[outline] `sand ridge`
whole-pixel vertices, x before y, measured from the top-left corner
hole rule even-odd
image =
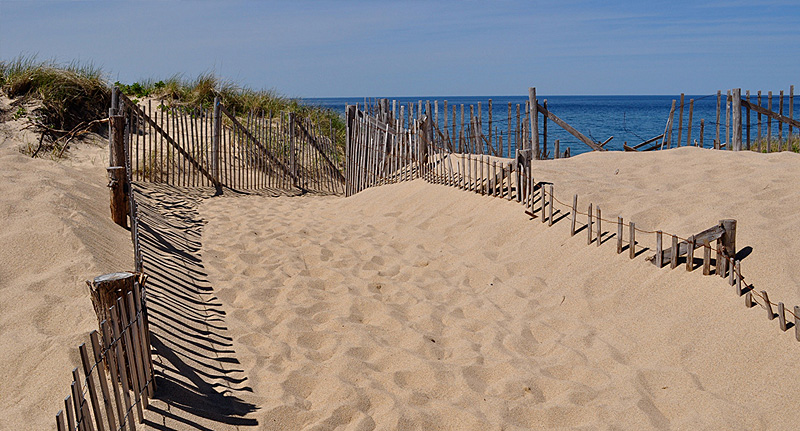
[[[583,234],[570,239],[566,221],[549,228],[525,215],[518,204],[417,181],[371,189],[350,198],[294,198],[224,197],[205,200],[200,213],[209,222],[203,233],[202,255],[211,281],[227,311],[234,346],[253,387],[260,429],[523,429],[576,428],[781,429],[796,421],[792,396],[800,387],[793,362],[798,346],[790,333],[782,333],[756,309],[746,309],[723,280],[681,270],[656,269],[642,257],[632,261],[616,254],[613,244],[587,248]],[[769,221],[757,202],[740,195],[742,186],[754,189],[786,180],[792,169],[773,170],[775,156],[739,161],[742,155],[687,149],[650,155],[590,154],[563,161],[536,163],[537,180],[554,181],[558,198],[570,203],[572,190],[604,207],[604,215],[630,214],[639,226],[698,232],[726,217],[740,218],[739,245],[754,249],[743,265],[752,282],[770,284],[776,280],[755,269],[759,259],[775,256],[766,246],[779,231],[760,228]],[[648,182],[648,175],[674,171],[669,166],[709,171],[692,184],[679,176],[664,183]],[[746,184],[708,167],[739,164],[753,176]],[[699,190],[701,204],[686,198],[688,190]],[[791,166],[796,160],[786,155],[777,164]],[[792,292],[775,290],[790,304]],[[790,238],[789,251],[798,246],[797,238]],[[792,266],[782,269],[794,278]],[[784,196],[795,192],[779,187]]]

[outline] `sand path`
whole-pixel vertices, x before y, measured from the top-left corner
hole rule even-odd
[[[794,407],[800,386],[795,359],[800,345],[755,309],[746,309],[723,280],[681,270],[656,269],[642,256],[632,261],[615,253],[612,226],[606,226],[603,247],[586,247],[585,231],[571,239],[566,221],[549,228],[523,214],[519,205],[418,181],[368,190],[349,199],[309,197],[294,198],[224,197],[204,200],[199,212],[208,223],[202,235],[202,260],[224,310],[233,348],[253,390],[250,400],[259,407],[251,416],[261,429],[520,429],[538,428],[715,429],[787,429],[800,418]],[[538,178],[555,181],[560,200],[571,201],[572,189],[602,205],[607,217],[632,216],[642,228],[659,227],[687,235],[729,217],[740,218],[739,247],[753,248],[745,263],[752,281],[771,288],[789,304],[796,300],[795,291],[771,285],[782,276],[795,278],[800,272],[791,265],[782,266],[773,278],[755,264],[777,255],[769,246],[782,231],[771,227],[770,221],[784,223],[788,213],[763,211],[761,195],[742,197],[740,191],[775,186],[779,196],[793,197],[794,155],[748,160],[738,155],[689,149],[652,155],[594,154],[537,166]],[[666,175],[666,183],[647,181],[649,175],[673,173],[678,167],[698,173],[693,183],[680,175]],[[747,181],[729,175],[725,169],[704,171],[709,166],[727,166],[746,163]],[[798,238],[783,238],[790,252],[798,247]]]

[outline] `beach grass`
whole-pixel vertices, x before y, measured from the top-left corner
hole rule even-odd
[[[229,110],[243,115],[251,112],[268,113],[292,112],[311,119],[324,136],[329,136],[332,128],[337,147],[341,149],[344,145],[345,126],[344,119],[336,112],[330,109],[305,105],[298,99],[286,97],[274,90],[255,90],[220,77],[212,73],[204,73],[193,79],[186,78],[179,73],[161,81],[150,78],[131,84],[109,82],[103,69],[90,62],[83,63],[76,61],[64,64],[51,60],[40,60],[35,56],[21,55],[9,61],[0,61],[0,91],[13,100],[13,112],[9,114],[9,118],[18,119],[24,117],[31,121],[35,130],[45,136],[45,145],[52,151],[63,153],[58,146],[59,138],[82,127],[87,127],[93,132],[103,135],[107,134],[107,127],[98,121],[107,117],[111,99],[111,89],[115,84],[125,94],[134,98],[155,97],[173,105],[211,106],[215,97],[219,96],[222,102]]]

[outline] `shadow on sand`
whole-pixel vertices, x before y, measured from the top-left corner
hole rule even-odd
[[[150,276],[147,287],[148,308],[157,390],[146,416],[146,426],[161,430],[184,429],[216,430],[258,425],[258,421],[248,415],[256,411],[256,406],[239,398],[252,391],[233,349],[232,340],[227,334],[222,306],[214,294],[201,260],[201,237],[203,222],[196,209],[202,198],[212,196],[214,189],[187,189],[155,184],[137,184],[133,186],[140,220],[139,232],[145,272]]]

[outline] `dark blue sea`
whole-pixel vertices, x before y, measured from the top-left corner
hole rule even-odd
[[[605,146],[610,150],[622,150],[625,142],[632,146],[663,133],[668,119],[672,100],[676,100],[676,111],[674,115],[673,142],[678,138],[680,96],[547,96],[537,95],[540,105],[546,99],[550,111],[593,140],[601,142],[613,136],[612,140]],[[442,124],[443,100],[448,102],[448,123],[452,123],[452,106],[457,106],[457,116],[460,120],[461,104],[465,104],[465,118],[469,119],[469,105],[473,105],[477,116],[477,103],[481,103],[484,133],[488,132],[488,99],[493,101],[493,128],[499,129],[506,143],[508,102],[512,104],[512,135],[516,122],[516,107],[518,103],[523,117],[527,96],[447,97],[402,97],[389,99],[406,106],[412,102],[416,107],[419,101],[439,101],[439,124]],[[684,95],[682,146],[686,145],[690,99],[694,99],[691,140],[700,142],[700,121],[705,119],[704,146],[711,147],[716,135],[716,93],[705,95]],[[570,146],[571,155],[592,151],[589,147],[551,121],[548,124],[548,143],[551,153],[553,143],[556,139],[560,140],[561,151]],[[307,98],[302,103],[330,108],[343,113],[347,104],[364,106],[365,98]],[[721,100],[720,133],[721,141],[725,143],[725,93]],[[757,122],[757,116],[754,111],[751,117],[751,136],[755,141]],[[794,102],[795,119],[800,118],[800,103]],[[773,97],[773,110],[778,111],[778,97]],[[788,96],[784,102],[784,114],[788,116]],[[777,135],[777,125],[773,124],[773,136]],[[766,118],[761,132],[766,134]],[[543,126],[540,116],[540,135]],[[741,121],[746,122],[745,111]],[[766,95],[762,103],[766,107]],[[784,127],[783,135],[789,131]],[[751,99],[755,104],[755,95]],[[743,128],[743,139],[746,132]]]

